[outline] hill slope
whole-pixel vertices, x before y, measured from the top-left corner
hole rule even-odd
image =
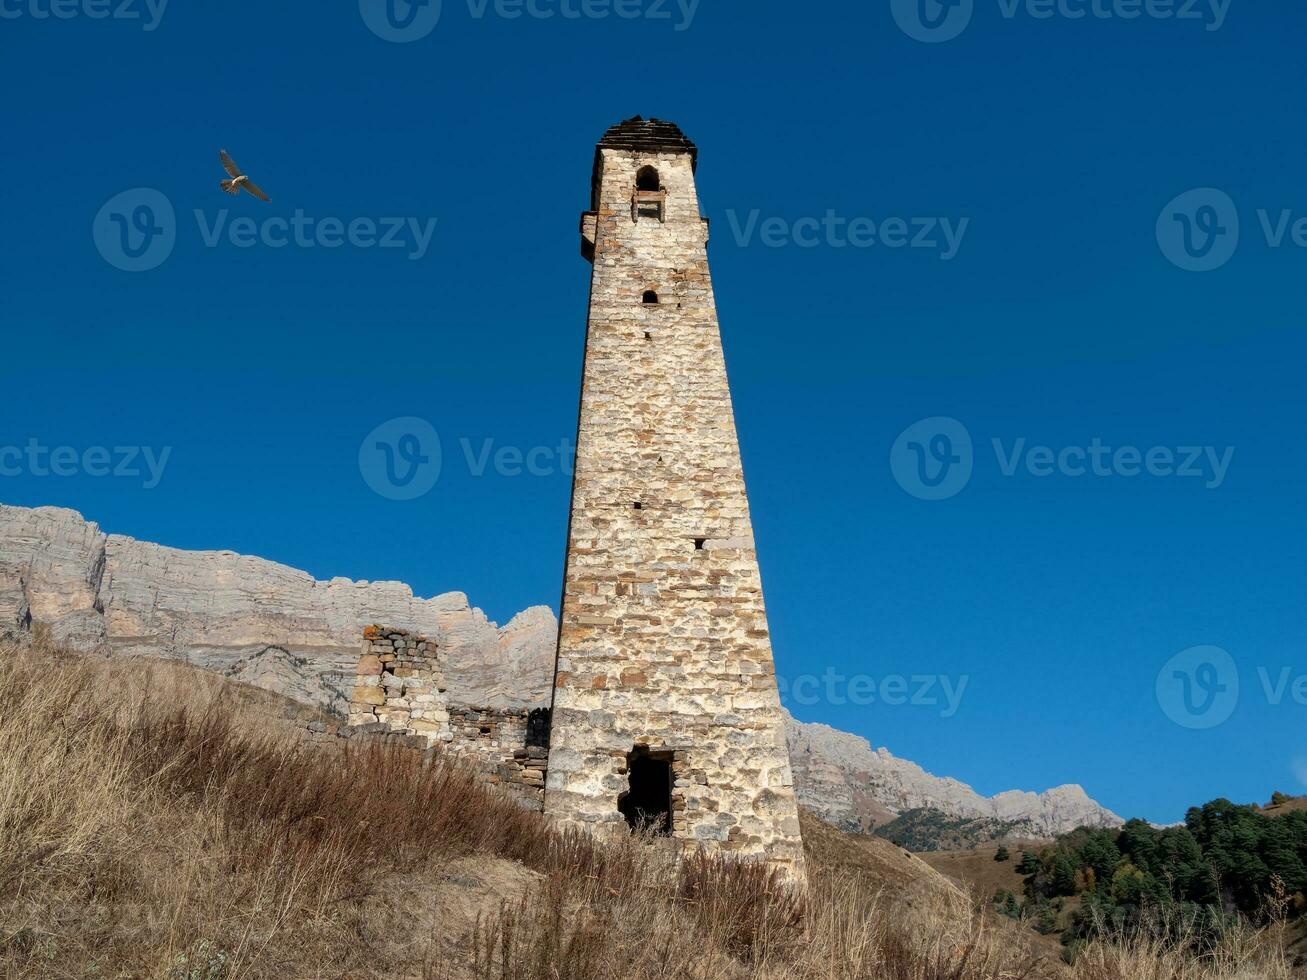
[[[359,978],[643,980],[673,976],[703,980],[860,980],[908,976],[987,980],[1014,975],[1030,964],[1020,930],[972,910],[966,898],[923,863],[880,840],[854,840],[808,816],[810,887],[803,897],[760,866],[677,858],[667,842],[630,839],[609,845],[556,832],[542,816],[523,810],[438,753],[429,760],[394,743],[328,751],[295,736],[307,713],[296,704],[182,665],[90,660],[0,645],[0,831],[6,844],[0,856],[0,973],[17,977],[150,976],[186,980],[327,976]]]

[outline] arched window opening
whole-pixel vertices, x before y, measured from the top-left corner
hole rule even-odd
[[[660,175],[653,166],[646,166],[639,169],[636,176],[636,183],[632,198],[633,220],[638,222],[642,218],[654,219],[660,222],[665,221],[665,205],[667,194],[661,183]]]
[[[637,172],[636,187],[637,191],[643,191],[656,192],[662,190],[661,185],[660,176],[657,170],[651,166],[644,166]]]
[[[643,294],[642,302],[646,305],[659,305],[659,298],[657,292],[653,290],[646,290]]]

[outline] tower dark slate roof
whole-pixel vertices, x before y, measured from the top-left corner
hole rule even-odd
[[[696,164],[698,151],[694,143],[690,141],[676,124],[656,119],[645,120],[638,115],[610,128],[598,144],[599,149],[606,148],[656,152],[688,152]]]
[[[647,120],[637,115],[610,128],[597,145],[592,184],[597,188],[601,172],[601,151],[606,148],[613,149],[654,152],[684,152],[690,155],[692,168],[697,169],[698,148],[682,131],[676,124],[654,118]]]

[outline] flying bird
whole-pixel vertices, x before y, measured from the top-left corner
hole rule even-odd
[[[220,186],[227,194],[238,195],[242,187],[249,193],[259,199],[266,202],[271,200],[262,190],[251,182],[248,176],[242,174],[240,168],[224,149],[219,151],[222,165],[232,179],[221,181]]]

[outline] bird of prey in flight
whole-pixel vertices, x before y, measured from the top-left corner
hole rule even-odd
[[[220,187],[228,194],[238,195],[242,187],[249,193],[259,199],[266,202],[271,200],[262,190],[251,182],[248,176],[241,173],[240,169],[225,150],[220,150],[220,157],[224,168],[232,179],[221,181]]]

